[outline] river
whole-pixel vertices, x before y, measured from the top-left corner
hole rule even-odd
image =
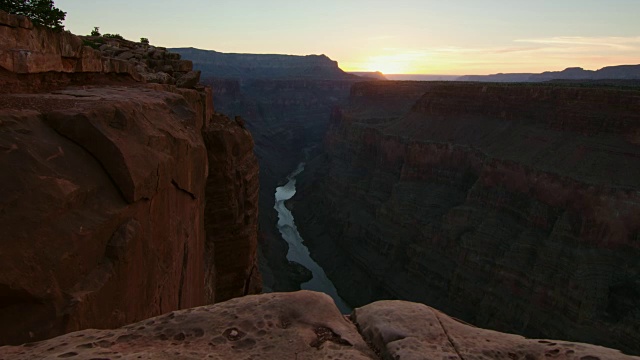
[[[293,216],[289,209],[285,206],[285,202],[293,197],[296,192],[296,178],[304,169],[304,163],[301,163],[296,170],[288,176],[288,182],[283,186],[276,188],[275,197],[275,205],[274,207],[278,214],[278,228],[283,238],[288,244],[287,260],[297,262],[312,272],[312,279],[300,285],[302,289],[326,293],[331,296],[342,313],[350,313],[352,309],[347,304],[338,294],[334,284],[327,277],[322,267],[311,258],[308,248],[304,244],[302,239],[296,227]]]

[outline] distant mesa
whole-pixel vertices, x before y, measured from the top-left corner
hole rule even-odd
[[[345,72],[338,67],[338,63],[325,55],[311,55],[301,56],[293,55],[224,53],[211,50],[205,50],[193,48],[175,48],[170,50],[192,60],[195,68],[200,69],[205,76],[215,78],[252,79],[302,79],[325,80],[349,80],[358,81],[359,77]]]
[[[349,72],[347,73],[352,74],[360,77],[373,79],[376,80],[389,80],[384,74],[379,71],[374,71],[376,72]]]
[[[456,81],[459,77],[459,75],[449,75],[427,74],[386,74],[386,76],[389,80],[404,81]]]
[[[462,76],[456,79],[458,81],[498,82],[540,82],[556,80],[587,80],[591,81],[614,80],[640,80],[640,64],[636,65],[623,65],[605,67],[598,70],[588,70],[578,67],[571,67],[561,71],[549,71],[541,73],[502,73],[487,75],[470,75]]]

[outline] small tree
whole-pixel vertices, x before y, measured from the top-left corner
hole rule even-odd
[[[34,24],[51,28],[55,30],[64,30],[62,23],[66,17],[66,13],[55,7],[53,0],[0,0],[0,9],[13,14],[28,16],[33,22]]]
[[[105,38],[117,39],[122,40],[126,40],[119,34],[114,34],[106,33],[102,35]]]
[[[93,27],[95,28],[91,31],[90,36],[101,36],[101,33],[99,31],[99,27]]]
[[[140,39],[140,43],[147,45],[149,45],[149,43],[150,43],[148,38],[143,37],[141,38]]]

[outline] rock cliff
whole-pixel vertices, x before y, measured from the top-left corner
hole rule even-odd
[[[238,124],[213,115],[211,89],[192,84],[149,84],[160,71],[147,66],[141,52],[149,50],[149,46],[119,40],[97,51],[72,34],[34,27],[27,18],[0,13],[0,200],[0,344],[14,344],[41,339],[89,327],[116,327],[170,311],[256,291],[255,250],[257,238],[257,166],[250,134]],[[161,49],[153,50],[176,83],[191,72],[191,63]],[[227,254],[234,241],[237,246],[235,267],[213,272],[219,253]],[[115,47],[127,48],[134,56],[124,60]],[[222,196],[217,189],[234,190],[233,196]]]
[[[333,280],[343,298],[356,307],[384,297],[423,302],[479,326],[536,337],[551,337],[601,344],[640,354],[640,267],[637,261],[640,251],[640,90],[562,85],[500,85],[496,84],[379,82],[353,85],[349,106],[335,113],[326,141],[326,154],[312,161],[301,176],[293,208],[296,223],[312,254]]]
[[[638,360],[614,350],[585,344],[546,340],[535,340],[472,327],[424,305],[400,301],[382,301],[355,310],[350,319],[342,316],[329,297],[323,294],[303,291],[295,293],[280,293],[244,297],[219,304],[178,311],[113,330],[86,330],[69,334],[50,340],[13,347],[0,347],[0,359],[35,359],[58,358],[81,359],[203,359],[405,359],[409,360],[438,359],[460,360],[464,359],[527,360],[547,359],[574,360]]]
[[[209,77],[228,79],[266,79],[270,80],[297,79],[342,80],[351,80],[358,79],[356,75],[347,74],[339,68],[337,62],[332,60],[325,55],[309,55],[305,56],[270,54],[250,54],[224,53],[211,50],[204,50],[193,48],[172,48],[171,51],[193,60],[195,66]]]

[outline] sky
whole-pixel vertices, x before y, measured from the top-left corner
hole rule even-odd
[[[77,0],[55,0],[55,5],[67,13],[66,28],[77,35],[87,34],[97,25],[102,33],[117,33],[133,41],[145,36],[155,45],[169,47],[193,47],[224,52],[288,54],[298,55],[324,54],[337,61],[342,69],[348,71],[379,71],[389,74],[444,74],[455,75],[552,71],[576,66],[594,70],[607,66],[625,64],[640,64],[640,0],[312,0],[119,0],[99,1]]]

